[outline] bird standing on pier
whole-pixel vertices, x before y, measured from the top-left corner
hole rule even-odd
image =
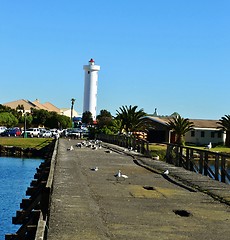
[[[212,148],[212,143],[210,142],[205,148],[209,150],[210,149]]]
[[[70,148],[67,148],[68,151],[72,151],[74,149],[72,145],[71,144]]]
[[[91,168],[92,171],[98,171],[98,167],[93,167],[95,168]]]
[[[119,171],[113,176],[116,177],[117,181],[119,178],[127,179],[128,177],[128,176],[121,173],[121,170],[117,170]]]

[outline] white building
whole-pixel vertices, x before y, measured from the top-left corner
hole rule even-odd
[[[69,108],[61,108],[60,111],[61,115],[63,115],[71,118],[71,109]],[[78,115],[78,114],[73,108],[73,117],[77,117]]]
[[[187,143],[192,143],[196,145],[206,145],[211,142],[213,144],[217,145],[221,145],[225,143],[226,138],[226,134],[223,130],[216,128],[194,127],[193,130],[191,130],[185,134],[185,139]]]
[[[83,113],[87,111],[91,112],[93,120],[96,120],[96,112],[97,100],[97,96],[98,76],[98,71],[100,70],[100,66],[99,65],[95,65],[95,63],[93,59],[91,59],[88,65],[84,65],[83,68],[85,71],[84,91],[84,98],[83,109]]]
[[[189,119],[194,125],[193,129],[185,134],[185,142],[188,144],[202,145],[206,145],[210,143],[210,142],[214,145],[220,145],[225,143],[226,137],[226,133],[221,129],[219,123],[218,125],[218,120],[195,119]],[[175,132],[171,131],[168,125],[169,119],[165,117],[160,118],[160,117],[147,116],[143,117],[152,125],[149,129],[147,138],[149,142],[160,143],[166,142],[170,143],[174,143],[176,139]]]

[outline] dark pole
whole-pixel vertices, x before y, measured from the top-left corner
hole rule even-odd
[[[71,126],[73,129],[73,108],[75,100],[73,97],[71,100]]]
[[[24,138],[28,137],[27,136],[26,131],[26,112],[24,112]]]

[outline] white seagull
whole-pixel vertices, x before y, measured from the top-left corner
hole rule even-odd
[[[104,152],[108,153],[112,153],[112,151],[111,150],[107,150]]]
[[[97,150],[99,148],[96,146],[92,146],[92,147],[93,150]]]
[[[95,168],[91,168],[92,171],[98,171],[98,167],[93,167]]]
[[[71,144],[70,148],[67,148],[68,151],[72,151],[74,149],[72,145]]]
[[[169,175],[169,170],[168,169],[162,173],[165,175]]]
[[[116,177],[117,181],[120,177],[121,178],[127,179],[128,177],[128,176],[121,173],[121,170],[117,170],[119,171],[113,176]]]
[[[211,149],[212,147],[212,143],[210,142],[206,147],[206,149]]]

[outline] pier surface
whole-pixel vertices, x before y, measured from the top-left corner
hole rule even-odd
[[[144,158],[137,154],[132,156],[127,155],[127,152],[108,151],[108,148],[94,150],[90,148],[80,148],[74,147],[80,140],[59,139],[58,155],[54,178],[54,187],[51,199],[48,240],[98,239],[102,240],[117,239],[143,239],[170,240],[181,239],[185,240],[194,239],[212,240],[217,239],[228,240],[230,235],[230,208],[228,204],[230,199],[230,190],[229,185],[217,182],[206,177],[150,159]],[[127,175],[127,179],[117,179],[113,176],[118,170]],[[71,145],[75,148],[71,151],[66,151]],[[91,171],[93,167],[98,167],[98,171]],[[169,175],[161,174],[168,169]],[[104,147],[111,147],[106,143]]]

